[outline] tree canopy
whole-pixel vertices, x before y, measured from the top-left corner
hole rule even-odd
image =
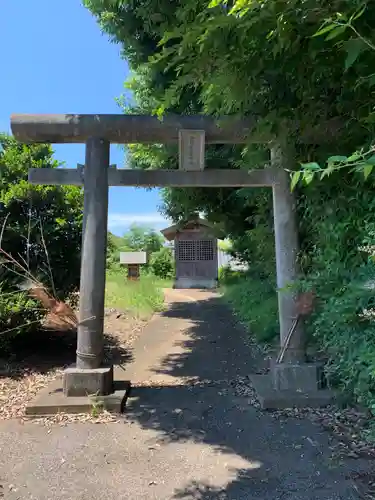
[[[128,231],[124,234],[122,239],[124,247],[128,248],[135,251],[145,251],[150,254],[159,251],[163,245],[164,238],[160,233],[156,232],[153,228],[135,224],[135,223],[130,226]]]
[[[108,236],[108,247],[107,266],[111,267],[115,267],[119,265],[120,257],[120,252],[135,251],[145,251],[148,256],[148,260],[150,260],[151,255],[161,250],[163,246],[164,240],[163,236],[152,228],[144,225],[140,225],[133,223],[121,238],[111,233]]]
[[[97,17],[102,29],[121,45],[123,54],[130,64],[133,74],[126,86],[134,92],[135,105],[119,100],[127,112],[154,113],[165,112],[251,115],[256,117],[258,130],[285,131],[298,142],[300,127],[323,126],[330,118],[339,117],[343,128],[340,139],[323,146],[299,146],[297,159],[308,171],[304,176],[305,181],[311,181],[315,172],[328,158],[332,158],[324,175],[341,165],[345,158],[351,158],[353,151],[371,142],[373,135],[372,115],[374,102],[372,87],[375,81],[370,70],[373,56],[371,37],[375,11],[371,4],[350,0],[337,2],[292,0],[218,1],[197,0],[169,2],[150,0],[85,0],[86,5]],[[236,202],[233,190],[174,190],[165,191],[165,212],[175,219],[195,209],[215,214],[239,214],[235,226],[250,216],[249,212],[239,213],[243,198]],[[207,166],[239,168],[262,166],[269,156],[262,146],[250,145],[244,148],[232,147],[209,147],[207,153]],[[160,168],[177,164],[176,149],[159,145],[143,146],[137,145],[130,148],[132,165],[138,168]],[[300,123],[299,128],[284,128],[287,120]],[[294,178],[295,183],[302,177],[298,173]],[[225,208],[218,212],[218,204]],[[370,169],[367,165],[366,176]]]
[[[375,404],[373,326],[357,312],[371,304],[371,292],[362,286],[367,277],[374,275],[373,263],[357,248],[374,244],[373,213],[374,186],[372,169],[374,128],[375,78],[373,73],[375,12],[375,3],[357,0],[178,0],[85,0],[85,4],[97,18],[101,27],[120,47],[132,70],[132,76],[125,86],[133,92],[135,103],[120,97],[119,103],[127,113],[155,113],[161,117],[167,113],[254,116],[257,130],[285,136],[297,145],[293,180],[299,217],[301,278],[299,286],[317,290],[318,307],[308,326],[311,335],[329,356],[328,366],[347,392],[370,407]],[[175,221],[195,211],[203,212],[210,220],[222,222],[235,254],[250,263],[248,279],[241,283],[234,301],[255,334],[266,339],[277,333],[275,280],[275,273],[271,192],[263,189],[196,189],[164,189],[164,212]],[[208,146],[206,152],[207,168],[259,168],[269,161],[268,144],[242,146]],[[137,145],[129,147],[132,168],[177,168],[177,148],[158,145]],[[301,144],[300,130],[313,127],[327,140],[319,144]],[[338,119],[340,134],[334,138],[331,119]],[[360,176],[351,174],[348,169],[362,172]]]

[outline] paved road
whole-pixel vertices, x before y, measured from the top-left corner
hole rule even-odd
[[[247,375],[254,369],[254,361],[229,313],[213,293],[172,291],[169,296],[169,310],[152,320],[134,346],[134,361],[126,368],[133,382],[139,383],[132,392],[124,418],[120,424],[72,424],[65,427],[55,426],[49,431],[44,427],[30,423],[5,422],[0,425],[0,479],[6,499],[65,500],[121,499],[132,500],[212,499],[245,500],[353,500],[357,498],[350,479],[350,471],[368,467],[359,460],[338,465],[331,460],[329,436],[309,421],[288,419],[281,421],[251,406],[249,397],[238,395],[231,381]],[[199,387],[186,384],[186,377],[206,382]],[[151,382],[153,387],[141,386]],[[211,380],[221,381],[215,386]]]

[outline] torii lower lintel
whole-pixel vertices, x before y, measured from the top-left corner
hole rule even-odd
[[[108,171],[108,186],[115,186],[160,187],[270,187],[277,183],[279,175],[279,170],[267,168],[260,170],[213,169],[198,171],[168,170],[140,170],[120,169],[110,168]],[[57,185],[84,185],[83,172],[81,169],[73,169],[33,168],[29,170],[29,182],[34,184]]]

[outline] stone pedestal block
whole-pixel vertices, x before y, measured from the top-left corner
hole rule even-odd
[[[268,410],[291,408],[320,407],[332,404],[335,395],[332,391],[325,388],[322,363],[311,363],[291,364],[285,363],[277,364],[275,363],[271,365],[269,374],[263,375],[254,375],[250,377],[262,409],[270,409]]]
[[[285,390],[301,392],[308,392],[320,390],[323,386],[323,368],[322,364],[316,363],[305,363],[299,364],[285,363],[277,364],[275,363],[272,368],[271,374],[274,389],[281,391]]]
[[[175,280],[173,288],[176,289],[216,289],[218,286],[218,281],[214,279],[189,278],[188,278],[179,278]]]
[[[113,367],[104,367],[93,369],[82,369],[73,367],[65,369],[63,379],[63,390],[65,396],[70,397],[99,396],[105,396],[114,393],[113,372]]]

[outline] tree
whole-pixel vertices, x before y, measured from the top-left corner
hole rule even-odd
[[[375,232],[372,220],[374,191],[371,169],[367,167],[368,182],[349,176],[345,170],[353,151],[367,144],[370,158],[374,131],[373,53],[371,47],[375,24],[375,3],[352,0],[328,1],[324,0],[232,0],[177,0],[86,0],[86,4],[97,17],[102,29],[120,44],[134,74],[127,86],[133,92],[136,102],[133,106],[120,98],[120,102],[127,113],[156,113],[161,117],[165,112],[246,115],[254,116],[254,133],[284,133],[297,144],[296,170],[299,163],[308,164],[305,185],[295,184],[300,224],[302,287],[314,287],[320,300],[318,309],[310,321],[309,329],[330,358],[329,366],[344,388],[369,407],[375,404],[373,328],[368,319],[359,319],[358,312],[368,304],[369,292],[360,285],[365,276],[375,272],[358,248],[361,244],[374,245]],[[198,210],[213,220],[221,220],[233,244],[232,251],[251,263],[252,277],[243,283],[236,300],[241,302],[241,310],[251,312],[251,330],[278,332],[271,311],[276,310],[272,213],[270,191],[245,189],[201,190],[166,189],[164,193],[164,212],[176,220]],[[248,145],[244,147],[207,147],[207,167],[258,168],[268,161],[267,151],[261,146]],[[174,146],[138,145],[129,148],[132,168],[177,168],[177,152]],[[317,128],[323,138],[330,137],[331,130],[321,124],[339,116],[341,123],[340,137],[321,146],[300,144],[301,128]],[[323,182],[310,183],[316,169],[328,159],[331,176],[324,175]],[[257,262],[258,280],[253,274]]]
[[[40,304],[36,304],[18,285],[24,285],[30,276],[41,282],[51,294],[63,299],[79,286],[81,237],[83,204],[82,190],[75,187],[32,186],[27,182],[29,168],[55,168],[60,164],[53,159],[53,152],[50,146],[42,144],[25,145],[6,135],[0,135],[0,223],[1,227],[0,284],[1,293],[0,302],[0,331],[9,331],[12,335],[38,328],[42,314]],[[3,347],[5,337],[1,336]],[[9,254],[14,261],[10,262]]]
[[[148,113],[170,111],[180,113],[251,114],[258,118],[258,132],[285,129],[285,120],[299,120],[303,126],[312,126],[336,115],[352,117],[347,122],[346,132],[339,143],[321,147],[298,147],[299,160],[303,161],[312,156],[318,161],[330,155],[350,151],[371,135],[370,127],[359,127],[359,121],[367,117],[374,103],[365,90],[356,86],[357,75],[353,69],[343,74],[343,66],[347,53],[344,48],[338,57],[337,48],[328,49],[325,39],[314,36],[324,21],[336,12],[338,4],[308,0],[301,5],[297,0],[281,1],[233,2],[231,10],[225,1],[192,0],[187,2],[163,2],[152,0],[109,2],[105,0],[87,0],[86,4],[97,17],[102,28],[119,43],[134,72],[126,87],[133,91],[136,103],[132,106],[120,99],[126,112]],[[175,221],[199,209],[211,220],[224,220],[228,236],[236,238],[254,229],[254,224],[265,224],[265,234],[272,233],[270,192],[260,196],[252,190],[220,189],[165,189],[163,212]],[[250,145],[244,148],[211,146],[207,148],[207,167],[253,168],[262,167],[269,158],[263,147]],[[177,148],[152,145],[130,147],[131,166],[138,168],[166,168],[177,167]],[[356,9],[357,3],[347,0],[340,3],[341,11]],[[263,222],[259,218],[259,201],[265,211]],[[299,130],[290,129],[287,134],[298,139]],[[365,52],[360,62],[365,66],[367,61]],[[363,22],[360,16],[355,22]]]
[[[124,244],[120,246],[123,251],[126,249],[134,251],[145,251],[149,255],[160,250],[162,248],[164,239],[161,234],[158,233],[150,227],[137,225],[138,224],[132,224],[130,227],[128,232],[124,234],[122,240]]]
[[[86,4],[97,17],[102,28],[119,43],[134,72],[127,86],[133,91],[136,103],[133,107],[122,101],[126,112],[157,113],[169,112],[253,115],[258,118],[256,132],[285,130],[287,120],[299,121],[304,126],[313,126],[338,115],[347,121],[340,140],[321,147],[298,145],[299,129],[288,128],[288,137],[297,139],[297,153],[301,162],[314,157],[315,165],[329,156],[350,152],[360,144],[372,139],[372,123],[363,124],[372,112],[375,96],[357,81],[366,77],[372,52],[353,42],[351,36],[372,37],[375,9],[370,3],[364,10],[361,2],[346,0],[339,2],[287,0],[234,1],[229,4],[224,0],[194,0],[174,3],[149,0],[110,2],[103,0],[87,0]],[[202,211],[210,220],[223,222],[228,236],[233,240],[233,247],[244,259],[253,261],[259,259],[273,267],[272,205],[269,191],[226,189],[165,189],[163,212],[175,221],[196,211]],[[250,145],[245,147],[207,147],[207,167],[257,168],[269,160],[263,146]],[[152,145],[130,147],[131,166],[138,168],[154,168],[177,167],[177,148]],[[352,23],[350,27],[323,25],[336,17],[339,10]],[[302,229],[304,249],[314,247],[311,237]],[[334,41],[335,45],[316,34],[324,30]],[[302,221],[307,208],[305,200],[299,204]],[[334,177],[327,185],[330,190],[338,185]],[[303,199],[303,191],[296,194]]]
[[[151,258],[150,267],[153,274],[158,277],[165,279],[172,278],[174,273],[174,261],[172,251],[170,248],[164,247],[158,251],[152,254]]]
[[[120,261],[119,256],[120,248],[122,244],[122,238],[113,234],[108,230],[107,243],[107,254],[106,265],[107,269],[120,269]]]
[[[108,236],[107,255],[107,268],[114,269],[119,268],[120,256],[120,252],[139,251],[145,251],[149,259],[152,254],[159,251],[162,247],[164,242],[163,236],[150,227],[132,224],[127,232],[121,237],[116,236],[109,232]],[[147,265],[143,267],[143,269],[147,269]]]
[[[27,180],[29,168],[55,168],[60,165],[53,157],[51,146],[42,144],[29,145],[21,144],[9,136],[4,135],[0,137],[0,216],[1,224],[4,228],[1,247],[18,259],[25,260],[32,274],[49,287],[54,287],[57,294],[63,297],[79,286],[80,252],[82,232],[83,194],[80,188],[68,186],[52,186],[30,185]]]
[[[313,36],[318,37],[324,36],[327,42],[344,49],[346,56],[343,69],[343,73],[348,71],[355,64],[357,71],[357,86],[371,90],[375,84],[375,73],[371,72],[372,62],[375,58],[375,41],[371,32],[367,29],[370,25],[357,27],[358,19],[369,13],[368,5],[364,4],[354,5],[350,12],[338,12],[326,19],[318,30]],[[301,169],[292,174],[292,187],[293,189],[301,179],[307,185],[315,178],[323,179],[336,171],[345,169],[354,172],[362,172],[366,180],[371,174],[375,165],[375,149],[374,138],[370,135],[370,144],[366,144],[348,156],[342,155],[335,155],[328,158],[323,166],[315,162],[301,163]],[[364,123],[373,123],[374,114],[372,110],[369,115],[363,119]],[[345,40],[335,44],[334,40],[346,35]],[[364,29],[365,36],[358,29]]]

